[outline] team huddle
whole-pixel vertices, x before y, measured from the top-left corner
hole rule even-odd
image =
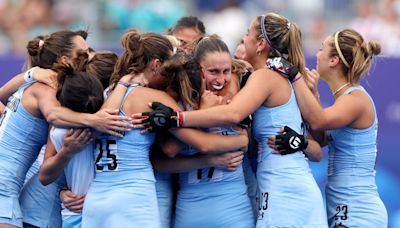
[[[373,100],[358,81],[369,70],[374,56],[380,54],[380,43],[365,40],[353,29],[340,30],[326,38],[317,54],[316,70],[306,69],[299,27],[279,14],[269,13],[254,18],[232,57],[226,43],[216,35],[207,35],[203,23],[195,17],[183,17],[166,34],[144,33],[129,29],[121,38],[123,53],[118,56],[113,52],[92,50],[86,42],[87,31],[60,31],[34,38],[27,45],[27,71],[15,76],[0,89],[2,115],[0,119],[0,227],[51,228],[148,227],[152,228],[225,227],[233,228],[272,227],[320,228],[325,227],[387,227],[387,212],[378,194],[375,179],[375,169],[378,120]],[[329,145],[328,182],[323,196],[310,170],[309,162],[319,162],[323,156],[322,147]],[[334,105],[321,108],[317,84],[320,77],[327,83],[335,99]]]

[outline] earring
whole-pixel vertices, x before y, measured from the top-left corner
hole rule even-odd
[[[257,50],[256,53],[256,55],[260,55],[261,53],[261,51]]]

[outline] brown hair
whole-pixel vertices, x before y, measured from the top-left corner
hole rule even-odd
[[[195,47],[193,53],[195,60],[199,63],[201,62],[207,53],[218,52],[224,52],[230,54],[229,50],[227,46],[224,41],[223,41],[216,35],[212,35],[210,36],[206,36],[199,39],[196,46]]]
[[[187,53],[193,54],[196,47],[201,40],[207,36],[205,35],[201,35],[200,37],[196,39],[191,42],[189,42],[183,45],[181,45],[180,49]]]
[[[264,21],[265,28],[265,32],[269,40],[270,45],[268,57],[284,57],[290,62],[294,65],[297,66],[301,73],[305,76],[305,61],[304,54],[302,48],[302,36],[301,32],[299,28],[296,23],[291,23],[284,17],[280,15],[273,13],[269,13],[265,15],[265,23]],[[258,16],[256,19],[258,23],[255,26],[256,31],[258,39],[264,38],[261,27],[261,20],[262,16]],[[287,55],[287,58],[284,56]]]
[[[346,66],[341,58],[339,58],[342,67],[342,71],[346,76],[347,81],[351,83],[356,83],[360,80],[361,76],[368,72],[372,63],[372,56],[380,54],[381,50],[381,46],[378,42],[374,41],[365,42],[363,38],[359,33],[352,29],[345,29],[338,32],[337,31],[338,45],[343,56],[349,67]],[[330,45],[330,57],[339,56],[338,51],[335,46],[334,40]],[[336,33],[334,33],[333,36],[334,37]]]
[[[61,105],[70,109],[77,112],[94,113],[98,111],[101,107],[103,103],[103,90],[102,86],[100,82],[96,77],[92,77],[88,75],[84,72],[79,72],[75,71],[71,66],[65,66],[60,64],[56,64],[54,69],[58,74],[59,86],[56,95],[56,97],[59,101]]]
[[[199,107],[202,90],[202,84],[200,74],[200,66],[194,59],[191,55],[189,55],[182,53],[177,53],[164,63],[160,70],[160,74],[166,76],[170,79],[169,88],[177,93],[185,109],[188,105],[194,109],[198,109]]]
[[[59,58],[62,56],[66,56],[71,57],[74,46],[73,40],[76,36],[80,36],[84,39],[88,38],[87,37],[87,32],[82,30],[78,31],[71,31],[67,30],[55,32],[47,36],[39,36],[28,42],[27,46],[28,54],[29,54],[28,65],[32,67],[37,66],[48,69],[52,68],[53,64],[58,62]]]
[[[87,52],[79,52],[76,58],[73,59],[73,66],[76,71],[86,72],[90,75],[95,77],[102,83],[103,89],[107,88],[109,84],[110,78],[114,70],[115,65],[119,57],[114,53],[110,51],[99,51],[94,54],[93,58],[89,60],[89,56]]]
[[[153,59],[159,59],[162,63],[169,58],[173,50],[172,45],[167,38],[162,35],[155,33],[145,33],[141,34],[135,30],[131,30],[122,35],[121,42],[124,49],[122,54],[117,61],[112,75],[110,80],[110,84],[114,87],[118,81],[121,77],[127,74],[135,74],[142,73],[148,65]]]
[[[174,27],[170,29],[169,30],[170,36],[178,30],[184,28],[194,28],[201,34],[205,34],[206,32],[205,27],[202,21],[196,17],[192,16],[186,16],[179,19]]]

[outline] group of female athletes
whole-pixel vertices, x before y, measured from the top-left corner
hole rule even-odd
[[[16,76],[0,89],[0,101],[4,104],[0,122],[0,228],[21,227],[94,227],[163,227],[236,227],[240,228],[263,227],[387,227],[387,212],[377,192],[375,177],[377,118],[373,100],[359,83],[360,78],[369,70],[374,56],[380,53],[380,43],[364,40],[360,34],[351,29],[340,30],[325,38],[317,55],[316,70],[308,70],[305,63],[299,27],[278,14],[270,13],[254,17],[233,58],[226,44],[216,35],[206,36],[204,25],[196,17],[183,17],[167,35],[129,30],[121,38],[123,53],[118,56],[113,52],[91,50],[85,40],[88,34],[84,31],[60,31],[47,35],[39,36],[28,42],[28,70]],[[325,208],[323,197],[309,168],[309,161],[320,161],[323,155],[321,147],[329,144],[329,165]],[[320,77],[327,82],[336,100],[332,106],[325,108],[320,107],[317,84]]]

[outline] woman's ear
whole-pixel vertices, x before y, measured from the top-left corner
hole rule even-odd
[[[256,53],[260,53],[266,49],[267,49],[267,44],[265,40],[266,39],[260,39],[257,44],[257,46]]]
[[[333,68],[334,67],[339,64],[339,58],[338,56],[334,56],[330,58],[329,61],[329,66]]]
[[[157,72],[161,66],[161,61],[158,59],[153,59],[151,63],[151,69],[153,72]]]
[[[61,56],[60,61],[60,63],[66,66],[71,65],[72,65],[72,62],[70,58],[66,56]]]
[[[200,75],[202,80],[205,81],[205,76],[203,70],[204,70],[203,67],[200,67]]]

